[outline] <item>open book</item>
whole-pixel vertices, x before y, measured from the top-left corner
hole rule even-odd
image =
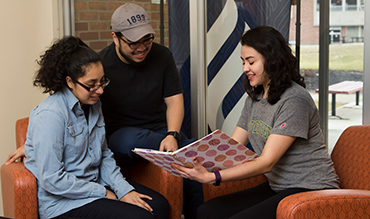
[[[190,168],[194,167],[193,158],[197,157],[198,162],[202,165],[209,171],[213,171],[225,169],[251,160],[258,156],[258,155],[223,132],[217,129],[210,134],[192,143],[173,152],[164,152],[156,150],[136,148],[133,151],[144,158],[174,175],[177,176],[185,177],[171,167],[171,163],[176,163]]]

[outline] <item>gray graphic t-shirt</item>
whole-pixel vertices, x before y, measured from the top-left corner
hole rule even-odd
[[[278,102],[273,105],[269,104],[266,99],[254,102],[248,97],[239,120],[237,126],[247,130],[250,143],[256,152],[260,155],[270,134],[276,134],[297,137],[294,142],[273,168],[271,172],[265,174],[269,181],[271,188],[276,192],[289,188],[301,188],[312,189],[339,188],[339,180],[335,172],[334,167],[325,145],[321,129],[319,123],[319,115],[315,104],[311,96],[306,89],[293,82],[293,85],[285,91]]]

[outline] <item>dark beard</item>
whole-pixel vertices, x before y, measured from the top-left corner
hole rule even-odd
[[[119,42],[119,52],[122,57],[130,64],[138,67],[141,66],[145,65],[146,61],[146,57],[143,61],[139,62],[136,62],[132,60],[132,59],[128,57],[121,51],[121,46]]]

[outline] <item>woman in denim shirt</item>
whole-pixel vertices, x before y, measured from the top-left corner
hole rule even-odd
[[[102,64],[98,55],[79,39],[71,36],[57,41],[47,50],[38,63],[40,66],[33,84],[44,89],[44,93],[52,94],[31,112],[25,148],[26,155],[25,166],[37,177],[38,191],[38,204],[40,218],[153,218],[168,218],[168,202],[164,197],[152,190],[133,182],[127,182],[120,172],[113,158],[113,153],[108,149],[105,137],[104,119],[102,115],[99,97],[103,92],[104,87],[109,84],[109,79],[105,77]]]

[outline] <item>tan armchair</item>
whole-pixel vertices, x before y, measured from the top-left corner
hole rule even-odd
[[[23,162],[19,162],[6,165],[1,165],[1,180],[4,212],[4,216],[21,219],[24,218],[38,218],[37,197],[37,185],[36,180],[32,173],[25,168]],[[149,162],[144,162],[130,170],[130,179],[157,191],[163,195],[169,201],[170,207],[169,217],[176,219],[181,217],[182,203],[182,178],[173,176],[173,175]],[[18,119],[16,123],[16,144],[17,148],[25,143],[29,118]]]
[[[279,204],[277,210],[277,219],[291,219],[295,218],[306,219],[345,218],[370,218],[370,125],[350,126],[342,133],[335,146],[331,155],[335,168],[340,180],[340,189],[324,190],[300,193],[289,196],[283,199]],[[204,185],[204,194],[206,200],[222,195],[238,191],[252,187],[266,181],[265,176],[259,176],[239,182],[228,182],[218,188],[211,185]]]

